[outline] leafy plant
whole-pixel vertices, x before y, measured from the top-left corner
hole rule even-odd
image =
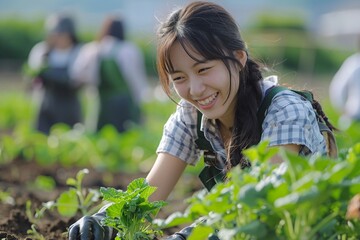
[[[5,191],[4,191],[0,189],[0,203],[4,203],[12,205],[14,205],[15,202],[14,199],[9,192]]]
[[[43,191],[53,191],[56,186],[55,180],[52,177],[48,176],[41,175],[37,176],[33,184],[34,187]]]
[[[75,178],[67,178],[67,184],[71,187],[68,191],[63,192],[55,201],[50,201],[43,203],[41,208],[34,211],[32,210],[31,205],[32,204],[29,199],[26,203],[26,210],[25,212],[31,224],[31,229],[27,229],[27,234],[31,235],[35,239],[41,240],[45,240],[44,236],[35,229],[38,225],[40,220],[44,215],[46,211],[53,211],[55,208],[61,216],[66,217],[73,217],[79,210],[84,215],[90,215],[96,212],[101,206],[97,206],[93,207],[94,203],[98,202],[100,195],[99,191],[92,189],[87,190],[83,189],[82,185],[82,181],[85,175],[89,173],[88,169],[83,169],[78,172]],[[42,179],[38,181],[45,181]],[[44,179],[47,181],[50,179]]]
[[[31,224],[31,229],[29,229],[27,230],[27,234],[31,235],[34,239],[43,240],[45,240],[45,237],[37,231],[36,227],[39,223],[39,218],[36,213],[34,214],[31,208],[31,204],[32,204],[30,200],[27,200],[26,203],[26,208],[25,212],[27,217],[28,217],[29,221]]]
[[[138,240],[151,239],[162,234],[161,230],[156,230],[152,224],[153,216],[155,216],[158,212],[166,203],[163,201],[157,201],[151,202],[148,200],[150,196],[157,189],[149,185],[144,178],[139,178],[132,181],[127,187],[127,191],[118,190],[111,188],[106,188],[102,187],[100,190],[104,200],[112,203],[113,204],[106,209],[106,218],[102,221],[105,225],[113,228],[118,231],[116,239],[120,240]]]
[[[31,229],[27,230],[27,234],[28,234],[34,238],[32,239],[41,240],[46,240],[46,239],[43,235],[38,232],[35,225],[33,223],[31,226]]]
[[[74,216],[79,209],[83,215],[90,215],[98,210],[98,206],[92,208],[95,202],[99,200],[100,195],[98,191],[94,189],[86,189],[88,190],[82,188],[82,181],[85,175],[89,173],[88,169],[83,169],[78,172],[75,179],[74,178],[70,178],[66,180],[67,185],[73,187],[66,192],[63,192],[57,200],[57,207],[60,214],[66,216]],[[72,206],[72,211],[68,208]]]
[[[94,206],[95,203],[99,201],[100,195],[99,191],[92,189],[83,189],[82,185],[82,181],[85,175],[89,173],[88,169],[83,169],[78,172],[75,178],[68,178],[66,182],[70,187],[68,190],[60,194],[60,195],[55,201],[51,201],[43,203],[43,207],[36,212],[36,217],[41,217],[46,210],[53,210],[55,207],[61,216],[68,217],[74,217],[79,210],[83,215],[90,215],[96,212],[101,206]]]
[[[306,239],[359,239],[360,222],[356,220],[350,220],[346,219],[347,206],[352,196],[360,192],[360,143],[351,147],[344,159],[330,159],[325,157],[315,156],[308,158],[298,156],[280,149],[279,153],[285,161],[279,165],[272,165],[267,162],[273,153],[268,153],[274,149],[267,150],[266,144],[263,143],[244,152],[253,163],[251,169],[243,170],[236,168],[230,172],[228,181],[217,185],[208,193],[200,192],[189,199],[190,207],[182,214],[176,213],[165,220],[155,221],[161,227],[167,227],[190,222],[200,218],[205,218],[194,230],[189,240],[202,239],[214,233],[222,239],[291,239],[295,240]]]

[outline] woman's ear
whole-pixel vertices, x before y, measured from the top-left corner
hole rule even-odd
[[[241,50],[237,50],[236,52],[235,50],[235,57],[241,64],[241,69],[242,71],[242,67],[243,69],[247,61],[247,55],[245,51]]]

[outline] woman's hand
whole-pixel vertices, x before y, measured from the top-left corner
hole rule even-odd
[[[69,240],[87,240],[91,239],[98,240],[110,240],[115,237],[116,233],[112,228],[105,226],[101,225],[101,220],[105,218],[106,214],[106,205],[97,213],[91,216],[85,216],[80,219],[69,227]]]

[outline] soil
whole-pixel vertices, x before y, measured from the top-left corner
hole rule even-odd
[[[33,212],[41,207],[43,203],[55,200],[63,192],[69,189],[65,182],[69,177],[74,178],[79,170],[84,169],[77,167],[65,167],[57,165],[44,166],[40,166],[34,161],[29,162],[22,159],[15,159],[11,163],[5,164],[0,164],[0,240],[40,240],[41,238],[28,234],[32,224],[26,213],[26,201],[31,200],[31,208]],[[47,211],[43,218],[37,222],[35,227],[37,232],[43,236],[45,240],[68,240],[67,228],[73,223],[83,216],[80,213],[71,218],[65,218],[60,215],[55,211]],[[95,169],[89,168],[89,173],[84,178],[83,183],[83,187],[96,189],[102,186],[111,187],[125,190],[127,185],[136,178],[145,177],[147,173],[130,173],[120,172],[114,173],[102,172]],[[176,193],[171,195],[168,200],[168,205],[160,211],[158,218],[165,218],[174,211],[182,211],[186,208],[185,199],[201,188],[201,184],[195,176],[187,175],[182,178],[178,184]],[[26,87],[19,70],[15,71],[2,68],[0,71],[1,89],[7,92],[16,91],[21,91],[26,92]],[[56,188],[51,191],[46,191],[35,188],[33,184],[37,176],[42,175],[52,177],[56,183]],[[164,232],[164,236],[170,235],[183,226],[177,228],[167,229]],[[3,192],[8,193],[12,197],[6,200],[2,197]],[[0,135],[7,134],[7,131],[1,130]]]
[[[56,165],[46,166],[39,166],[33,161],[29,162],[20,159],[16,159],[10,163],[0,166],[0,193],[5,192],[10,193],[11,198],[7,200],[2,199],[0,194],[0,239],[12,240],[19,239],[23,240],[36,239],[42,239],[26,232],[31,228],[32,224],[26,213],[26,201],[31,200],[31,208],[33,212],[41,207],[43,203],[54,200],[63,192],[69,189],[65,182],[69,178],[75,178],[76,174],[81,168],[76,167],[68,168]],[[56,210],[47,211],[44,216],[38,220],[35,227],[37,232],[43,236],[45,240],[57,240],[68,239],[67,232],[68,227],[82,216],[80,213],[71,218],[62,217]],[[96,189],[101,186],[112,187],[125,190],[127,185],[136,178],[145,177],[146,173],[138,173],[134,174],[124,173],[110,173],[88,168],[90,173],[85,176],[82,184],[85,189],[90,188]],[[188,190],[179,196],[174,196],[168,201],[169,207],[163,208],[158,217],[165,218],[171,213],[175,211],[183,211],[186,207],[183,200],[201,187],[196,180],[192,181],[187,175],[182,181],[187,181],[179,184],[186,185]],[[56,189],[49,191],[45,191],[34,187],[34,181],[39,175],[50,176],[56,181]],[[164,233],[165,237],[169,235],[177,229],[167,229]]]

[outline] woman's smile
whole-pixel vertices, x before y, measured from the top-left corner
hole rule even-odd
[[[196,101],[200,106],[200,107],[204,109],[208,109],[212,107],[215,104],[219,93],[217,92],[215,93],[210,96],[200,100],[196,100]]]

